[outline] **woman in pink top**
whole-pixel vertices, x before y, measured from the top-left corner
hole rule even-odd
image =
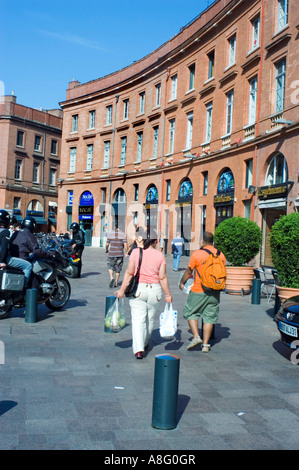
[[[157,243],[157,239],[147,239],[142,242],[142,238],[137,238],[137,247],[131,253],[121,287],[115,294],[119,298],[123,297],[126,288],[132,276],[136,273],[139,261],[139,250],[143,248],[143,253],[137,292],[135,297],[128,299],[131,306],[133,351],[137,359],[142,359],[144,350],[146,349],[153,330],[156,307],[162,296],[162,290],[165,292],[166,302],[171,303],[173,298],[170,293],[168,279],[166,273],[166,265],[164,256],[160,251],[156,249]]]

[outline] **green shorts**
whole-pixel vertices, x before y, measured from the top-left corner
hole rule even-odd
[[[190,291],[188,295],[187,302],[184,308],[183,312],[183,316],[186,320],[190,320],[194,319],[197,320],[201,315],[204,323],[214,324],[218,321],[220,292],[206,293],[195,293]]]

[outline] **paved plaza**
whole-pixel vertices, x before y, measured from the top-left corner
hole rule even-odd
[[[132,352],[130,309],[126,299],[127,326],[118,333],[104,333],[105,304],[107,295],[112,295],[114,290],[108,288],[109,280],[104,249],[88,247],[84,250],[82,279],[71,279],[72,293],[67,309],[61,312],[52,313],[44,306],[38,306],[38,323],[25,323],[24,310],[14,310],[12,317],[0,321],[0,340],[4,350],[4,364],[0,364],[0,450],[7,450],[124,450],[210,450],[299,449],[299,366],[291,362],[291,351],[281,343],[273,318],[274,302],[261,298],[261,305],[252,305],[249,296],[244,297],[221,294],[220,315],[210,353],[205,354],[198,348],[188,352],[186,348],[192,336],[181,313],[187,296],[178,289],[178,280],[181,273],[172,271],[172,255],[166,257],[168,274],[173,298],[173,305],[178,312],[178,331],[174,340],[161,339],[158,329],[158,316],[149,349],[143,360],[136,360]],[[172,431],[152,428],[153,391],[156,354],[178,354],[180,362],[177,426]],[[181,268],[186,268],[189,259],[182,257]],[[165,308],[163,298],[159,313]]]

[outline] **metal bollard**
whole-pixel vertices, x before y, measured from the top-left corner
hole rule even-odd
[[[27,289],[26,292],[26,299],[25,318],[25,322],[29,323],[33,323],[37,322],[37,289]]]
[[[275,289],[275,299],[274,310],[274,314],[275,316],[278,312],[281,306],[281,301],[279,296],[278,293],[277,289]]]
[[[259,279],[253,279],[252,284],[252,294],[251,303],[254,304],[260,304],[261,290],[261,280]]]
[[[175,428],[177,424],[177,404],[178,390],[180,357],[175,355],[162,354],[155,357],[155,363],[154,390],[153,396],[152,427],[166,430]]]
[[[109,309],[113,304],[115,301],[117,297],[115,296],[106,296],[105,313],[105,320],[104,331],[107,332],[113,332],[113,330],[107,326],[106,325],[106,317]]]

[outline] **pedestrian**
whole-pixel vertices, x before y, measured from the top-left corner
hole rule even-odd
[[[174,271],[178,271],[180,263],[180,260],[183,252],[184,240],[181,236],[179,232],[177,232],[176,237],[172,240],[171,244],[173,257],[173,269]]]
[[[26,288],[31,282],[30,276],[32,271],[32,265],[30,261],[32,255],[37,258],[53,259],[54,255],[52,251],[47,251],[41,248],[35,235],[36,227],[36,222],[34,218],[30,216],[26,216],[22,221],[20,230],[15,231],[10,240],[9,247],[8,266],[16,267],[23,270],[25,277],[24,284]]]
[[[77,252],[80,260],[79,260],[77,265],[78,267],[78,272],[77,276],[74,277],[79,278],[81,277],[82,265],[82,258],[83,252],[85,245],[85,235],[82,229],[80,229],[78,222],[74,222],[70,225],[70,229],[72,230],[72,238],[70,242],[71,247],[72,246],[73,250]]]
[[[141,237],[137,239],[137,249],[132,250],[121,287],[115,294],[119,298],[123,297],[126,288],[131,278],[136,272],[139,262],[140,249],[143,250],[138,287],[135,297],[129,298],[129,302],[131,310],[132,328],[132,341],[133,353],[137,359],[142,359],[144,352],[147,347],[153,330],[155,313],[158,304],[162,298],[162,290],[165,294],[165,299],[167,303],[172,303],[172,298],[166,273],[166,264],[164,255],[157,248],[157,237],[153,239],[144,238],[142,242]]]
[[[123,261],[124,255],[128,256],[127,252],[128,252],[127,238],[125,233],[120,230],[117,222],[116,222],[113,230],[108,233],[106,247],[106,253],[108,253],[107,265],[110,278],[109,286],[110,288],[117,287],[120,274],[123,265]]]
[[[203,238],[202,248],[193,252],[190,259],[189,264],[182,277],[179,286],[181,290],[183,290],[185,282],[192,276],[194,270],[194,282],[188,295],[187,301],[183,311],[183,316],[188,322],[190,328],[193,335],[193,338],[186,350],[190,350],[202,343],[202,352],[209,352],[210,348],[209,342],[214,325],[218,320],[220,295],[220,291],[204,291],[200,277],[203,273],[204,265],[209,255],[204,249],[208,249],[211,253],[216,254],[217,250],[213,245],[213,233],[204,231]],[[200,316],[202,316],[203,322],[203,339],[199,336],[198,321]],[[225,266],[226,259],[223,253],[220,253],[220,258]]]
[[[159,249],[163,254],[165,246],[165,242],[164,238],[165,238],[163,233],[160,234],[159,243]]]

